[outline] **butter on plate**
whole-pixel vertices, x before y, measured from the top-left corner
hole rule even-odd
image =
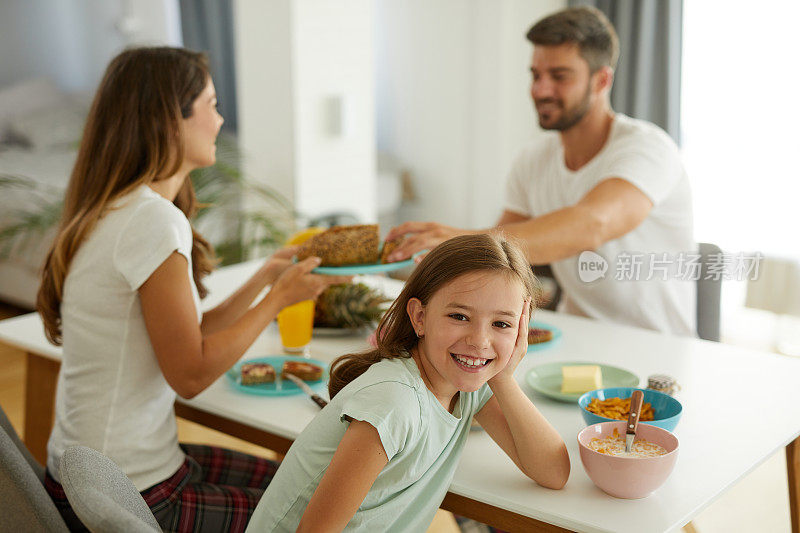
[[[566,365],[562,367],[562,380],[561,393],[584,393],[591,390],[602,388],[602,374],[599,365],[574,365],[572,366]]]

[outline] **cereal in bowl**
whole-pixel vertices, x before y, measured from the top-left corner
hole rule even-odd
[[[623,457],[654,457],[667,454],[666,449],[659,445],[642,439],[638,439],[633,442],[630,453],[625,451],[626,443],[624,439],[619,434],[618,429],[614,427],[613,434],[602,439],[594,437],[588,444],[588,448],[602,454]]]

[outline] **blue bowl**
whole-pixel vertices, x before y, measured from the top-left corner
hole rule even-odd
[[[671,396],[664,393],[649,389],[637,389],[643,391],[644,395],[643,403],[650,403],[654,411],[654,421],[643,421],[640,423],[653,425],[673,432],[682,414],[682,406],[680,402]],[[625,399],[630,398],[635,388],[629,387],[615,387],[594,390],[583,394],[578,401],[582,415],[587,425],[615,420],[594,414],[586,409],[593,398],[603,400],[615,397]]]

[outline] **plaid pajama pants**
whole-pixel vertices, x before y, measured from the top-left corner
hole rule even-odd
[[[187,457],[176,473],[164,481],[141,492],[144,499],[165,532],[223,531],[240,532],[244,530],[261,496],[277,470],[278,464],[268,460],[221,448],[189,444],[180,444]],[[52,478],[48,471],[45,481],[45,487],[65,520],[71,531],[87,531],[71,508],[61,485]]]

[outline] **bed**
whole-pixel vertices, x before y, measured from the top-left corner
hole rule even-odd
[[[45,207],[62,198],[75,160],[77,146],[90,102],[88,96],[62,92],[51,80],[39,78],[21,82],[0,88],[0,232],[20,223],[23,218],[49,213]],[[30,231],[0,247],[0,300],[28,309],[34,308],[40,269],[53,238],[55,228],[44,229],[46,220],[38,219],[43,231]]]

